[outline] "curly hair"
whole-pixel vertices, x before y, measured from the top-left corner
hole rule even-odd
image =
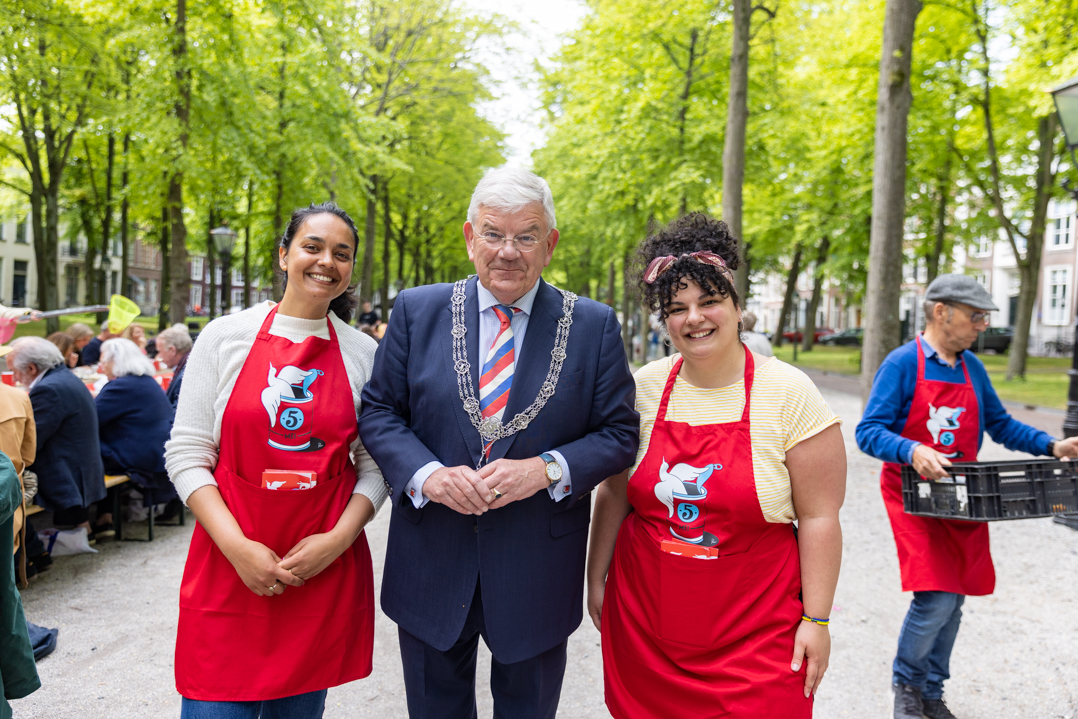
[[[659,318],[665,325],[669,306],[677,292],[687,287],[686,281],[691,280],[711,295],[730,297],[736,306],[740,307],[739,299],[731,277],[721,269],[684,256],[692,252],[709,251],[723,258],[730,271],[736,270],[739,264],[737,239],[732,236],[726,223],[699,212],[690,212],[657,231],[652,230],[637,250],[633,273],[642,299],[649,309],[659,313]],[[670,255],[681,257],[651,284],[643,282],[644,271],[654,258]]]

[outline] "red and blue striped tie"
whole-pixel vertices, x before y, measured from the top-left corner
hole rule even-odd
[[[514,338],[511,323],[512,315],[522,310],[503,305],[496,305],[492,307],[500,323],[499,331],[486,357],[479,383],[479,396],[481,413],[484,418],[496,417],[501,421],[510,392],[515,364]]]

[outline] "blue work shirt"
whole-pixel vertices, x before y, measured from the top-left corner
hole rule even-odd
[[[900,436],[908,417],[916,385],[918,366],[916,341],[911,341],[890,353],[877,372],[863,416],[856,429],[856,440],[861,451],[883,461],[895,463],[912,463],[913,450],[921,443]],[[964,364],[968,369],[979,407],[978,450],[983,442],[983,434],[986,430],[994,441],[1010,449],[1035,454],[1048,454],[1048,444],[1053,438],[1046,433],[1015,420],[1004,408],[993,388],[983,364],[972,352],[960,352],[952,369],[921,336],[925,359],[925,379],[960,384],[965,384]]]

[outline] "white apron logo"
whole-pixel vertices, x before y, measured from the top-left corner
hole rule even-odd
[[[951,447],[956,440],[954,431],[960,428],[959,416],[966,410],[963,406],[955,408],[944,406],[937,408],[929,403],[929,418],[926,422],[926,426],[932,437],[934,443],[938,444],[945,448]],[[961,452],[957,451],[944,455],[950,458],[963,456]]]
[[[305,370],[289,365],[278,370],[270,363],[268,372],[267,387],[261,391],[261,402],[269,418],[269,445],[277,449],[292,451],[303,451],[319,449],[324,445],[324,441],[312,437],[313,422],[311,402],[315,398],[310,388],[314,381],[325,373],[317,369]]]
[[[669,531],[674,538],[686,543],[708,547],[712,547],[718,544],[717,537],[704,529],[707,515],[707,511],[704,505],[707,495],[705,484],[714,473],[722,470],[722,465],[717,463],[709,464],[702,468],[697,468],[685,463],[678,463],[672,469],[664,458],[659,471],[660,480],[654,487],[655,497],[667,508],[670,521]]]

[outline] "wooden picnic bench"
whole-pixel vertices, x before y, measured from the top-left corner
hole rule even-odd
[[[113,521],[116,533],[116,539],[123,541],[123,534],[120,490],[113,489],[130,481],[130,477],[126,475],[105,475],[105,489],[112,495],[113,513]],[[149,509],[148,516],[148,541],[153,541],[155,521],[153,511],[152,490],[144,491],[145,503]],[[25,516],[32,516],[45,510],[41,507],[35,504],[25,508]],[[181,526],[185,524],[185,511],[181,511],[178,522]],[[132,538],[126,541],[143,541]]]

